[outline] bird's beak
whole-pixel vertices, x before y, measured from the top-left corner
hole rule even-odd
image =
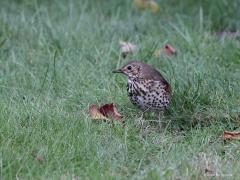
[[[124,72],[120,69],[116,69],[118,70],[113,70],[112,73],[122,73]]]

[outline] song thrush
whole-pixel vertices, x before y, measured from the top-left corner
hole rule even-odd
[[[159,71],[158,71],[152,67],[142,62],[138,61],[132,61],[117,70],[113,71],[113,73],[122,73],[128,76],[128,82],[127,87],[128,95],[132,103],[142,110],[143,112],[150,111],[159,113],[165,110],[168,105],[169,105],[171,94],[171,88],[169,84],[164,78]]]

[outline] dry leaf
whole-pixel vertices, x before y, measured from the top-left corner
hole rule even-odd
[[[89,108],[89,113],[92,119],[107,119],[98,109],[96,105],[91,105]]]
[[[122,117],[118,112],[116,108],[113,103],[109,104],[106,104],[100,107],[99,111],[105,116],[116,120],[118,121],[122,121]]]
[[[157,58],[158,58],[163,54],[167,56],[170,56],[178,54],[177,53],[176,49],[171,46],[170,44],[166,44],[162,49],[159,49],[154,52],[153,55],[154,56]]]
[[[153,13],[155,13],[159,11],[159,5],[153,0],[134,0],[133,3],[135,8],[139,10],[148,10],[148,9]]]
[[[176,53],[176,49],[171,46],[172,45],[166,44],[163,49],[163,53],[168,56],[175,55],[176,55],[177,51]]]
[[[240,132],[236,132],[224,131],[223,135],[220,137],[224,140],[240,140]]]
[[[133,53],[134,53],[138,51],[138,47],[134,44],[133,44],[129,42],[121,41],[119,42],[121,50],[121,54],[124,58],[128,55],[126,54]]]
[[[118,121],[122,122],[123,120],[122,116],[119,114],[116,108],[113,103],[109,104],[105,104],[103,105],[98,109],[96,105],[94,105],[90,106],[89,110],[90,116],[94,119],[107,119],[105,120],[113,119],[117,121]]]

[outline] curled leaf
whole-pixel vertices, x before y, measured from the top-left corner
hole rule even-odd
[[[120,44],[121,54],[124,58],[128,55],[127,54],[136,52],[138,51],[138,47],[134,44],[130,43],[131,42],[120,41],[119,44]]]
[[[91,105],[89,108],[89,113],[92,119],[107,119],[98,109],[96,105]]]
[[[119,113],[113,103],[109,104],[105,104],[103,105],[98,109],[96,105],[93,105],[89,107],[89,111],[90,115],[93,119],[106,119],[104,120],[114,119],[114,120],[122,122],[123,120],[122,116]]]
[[[178,54],[177,53],[176,49],[171,46],[170,44],[166,44],[162,49],[159,49],[154,52],[153,55],[154,56],[158,58],[163,54],[163,55],[170,56]]]
[[[175,53],[177,53],[175,48],[173,48],[170,44],[166,44],[163,49],[163,53],[168,56],[175,55],[177,54]]]
[[[100,107],[99,111],[105,116],[116,120],[118,121],[122,121],[122,117],[118,112],[116,108],[113,103],[109,104],[106,104]]]
[[[240,140],[240,132],[236,132],[224,131],[224,132],[221,137],[223,140]]]

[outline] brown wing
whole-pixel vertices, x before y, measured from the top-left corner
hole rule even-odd
[[[164,86],[165,84],[165,91],[170,93],[171,91],[171,87],[170,85],[161,74],[160,72],[150,66],[146,64],[145,65],[144,67],[143,65],[142,74],[142,78],[145,79],[150,79],[156,81],[161,81]]]

